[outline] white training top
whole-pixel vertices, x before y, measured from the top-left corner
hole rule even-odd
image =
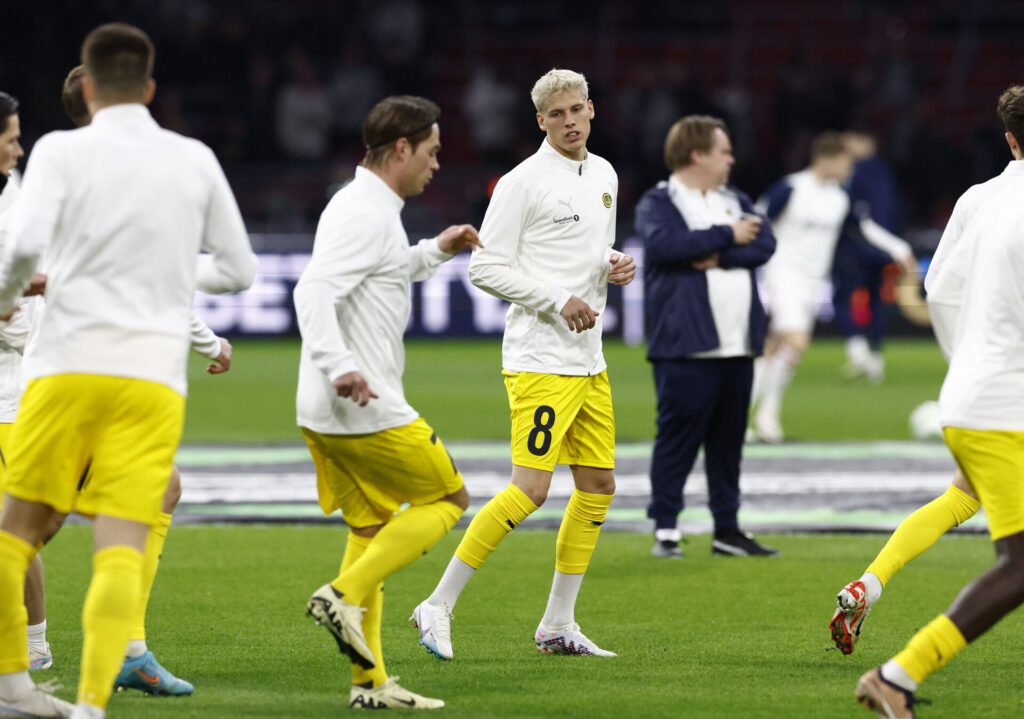
[[[21,369],[22,355],[30,328],[30,317],[35,303],[34,299],[24,299],[18,302],[18,310],[9,321],[0,321],[0,423],[7,424],[14,422],[19,407],[21,394]],[[13,178],[9,178],[0,196],[0,247],[6,242],[6,228],[9,223],[10,209],[19,193],[19,189]]]
[[[618,177],[609,163],[591,152],[583,162],[572,161],[558,153],[545,139],[536,153],[498,180],[480,231],[483,248],[475,252],[469,265],[469,278],[478,288],[512,303],[507,313],[503,347],[504,370],[583,376],[597,374],[607,368],[602,351],[602,319],[599,315],[594,327],[579,334],[569,329],[559,312],[574,294],[602,314],[606,306],[609,263],[615,238]]]
[[[750,269],[738,267],[729,269],[713,268],[705,271],[710,305],[719,343],[717,348],[690,356],[697,358],[718,358],[751,356],[749,324],[752,298],[752,287]],[[724,185],[706,192],[686,187],[675,175],[671,175],[667,184],[670,197],[684,219],[689,230],[704,230],[716,225],[730,225],[740,219],[743,212],[738,197]]]
[[[319,219],[311,260],[296,285],[294,299],[302,342],[296,403],[298,425],[323,434],[362,434],[403,426],[420,416],[406,401],[402,381],[405,360],[403,338],[410,312],[409,282],[426,279],[450,256],[439,249],[436,239],[426,239],[411,247],[399,216],[405,202],[373,171],[358,166],[354,180],[333,196]],[[338,396],[332,380],[351,371],[359,371],[378,397],[362,408],[349,398]]]
[[[71,372],[127,377],[159,382],[185,395],[190,312],[196,282],[205,291],[236,291],[249,287],[257,266],[238,207],[213,152],[200,142],[160,128],[142,104],[120,104],[101,109],[86,128],[48,133],[37,142],[28,163],[20,199],[12,211],[10,234],[0,271],[0,315],[13,308],[45,251],[47,276],[46,309],[40,322],[38,341],[24,359],[23,372],[28,379]],[[196,263],[200,249],[211,253],[206,261]]]
[[[828,277],[832,267],[836,246],[844,224],[851,210],[848,192],[835,180],[819,180],[809,168],[787,176],[784,181],[793,189],[782,212],[772,222],[772,229],[777,241],[776,251],[765,266],[765,277],[770,278],[780,272],[794,272],[808,279],[820,281]],[[913,255],[909,245],[870,219],[866,217],[859,220],[859,226],[866,240],[895,259]],[[758,211],[764,212],[768,210],[766,197],[762,197],[757,204]]]
[[[1024,162],[1014,160],[998,177],[969,189],[958,201],[926,279],[929,307],[959,307],[953,332],[950,365],[940,393],[940,424],[968,429],[1024,431],[1024,282],[1024,204],[1020,200],[1024,191]],[[950,333],[937,327],[937,336]]]

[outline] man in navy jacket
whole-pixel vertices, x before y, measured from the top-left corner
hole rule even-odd
[[[647,513],[655,522],[654,557],[681,557],[676,519],[683,506],[682,490],[700,447],[704,445],[710,509],[714,519],[713,553],[732,556],[777,555],[778,551],[761,545],[738,526],[740,462],[753,378],[753,360],[763,349],[766,321],[755,283],[754,269],[768,261],[776,246],[769,224],[755,214],[748,196],[726,185],[734,159],[727,128],[720,119],[704,116],[687,116],[672,126],[665,141],[665,159],[671,178],[645,193],[636,208],[636,229],[645,246],[645,305],[648,359],[652,362],[658,399],[658,431],[651,464],[652,499]]]

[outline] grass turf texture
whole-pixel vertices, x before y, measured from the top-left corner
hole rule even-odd
[[[551,579],[554,532],[525,529],[507,539],[462,595],[453,627],[456,660],[444,663],[426,654],[407,619],[412,608],[432,589],[462,534],[456,531],[421,559],[389,580],[385,588],[384,642],[387,667],[407,688],[448,701],[444,717],[868,717],[852,698],[858,676],[900,650],[912,633],[948,606],[960,587],[992,564],[993,552],[986,537],[948,536],[893,579],[865,626],[862,642],[850,657],[831,650],[827,626],[837,590],[859,574],[885,540],[880,536],[764,536],[785,554],[778,560],[711,558],[709,537],[693,537],[683,561],[651,559],[648,536],[608,532],[602,538],[582,590],[577,618],[592,639],[621,655],[614,659],[538,655],[531,636],[543,611]],[[351,674],[328,633],[303,614],[308,594],[335,575],[347,532],[342,527],[174,527],[169,536],[149,611],[149,643],[165,666],[197,685],[190,698],[151,698],[134,691],[115,694],[109,706],[109,718],[190,717],[334,717],[345,713]],[[926,682],[921,693],[936,703],[918,710],[920,718],[1020,716],[1022,695],[1019,638],[1024,631],[1024,616],[1017,611]],[[68,686],[57,694],[71,699],[78,674],[80,610],[89,567],[88,527],[68,526],[46,549],[49,636],[55,654],[55,669],[35,674],[37,680],[58,676]]]
[[[912,409],[925,400],[936,399],[945,371],[945,363],[935,343],[928,340],[893,340],[886,347],[887,379],[881,386],[841,378],[839,369],[845,360],[842,342],[834,339],[816,339],[805,356],[786,395],[782,418],[788,439],[812,441],[909,439],[907,420]],[[295,424],[295,390],[300,347],[295,340],[237,341],[231,372],[221,376],[205,375],[205,362],[193,356],[184,443],[221,442],[302,442]],[[446,440],[508,440],[508,405],[500,371],[500,340],[464,341],[409,340],[404,384],[409,401]],[[631,347],[619,342],[607,342],[604,348],[613,389],[618,441],[642,441],[654,439],[656,414],[653,381],[642,347]]]

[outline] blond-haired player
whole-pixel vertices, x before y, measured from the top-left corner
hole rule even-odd
[[[942,237],[936,257],[939,264],[928,276],[929,307],[939,312],[941,322],[956,319],[949,368],[940,393],[940,418],[945,439],[967,484],[985,509],[996,552],[996,564],[961,591],[950,607],[914,635],[905,648],[887,663],[862,675],[854,693],[858,701],[886,719],[914,717],[914,693],[919,684],[1024,601],[1024,413],[1024,284],[1024,205],[1019,201],[1024,189],[1024,87],[1016,86],[1001,94],[996,110],[1006,129],[1005,137],[1014,158],[1000,176],[972,188],[959,200],[954,216],[957,226]]]
[[[506,318],[502,364],[511,412],[512,483],[477,513],[433,593],[414,609],[412,620],[420,629],[420,641],[435,657],[452,659],[450,615],[462,590],[500,541],[545,501],[556,464],[569,464],[575,483],[556,542],[554,577],[547,607],[533,638],[539,652],[615,656],[584,636],[574,618],[575,601],[614,493],[614,416],[602,345],[600,316],[605,307],[608,281],[623,286],[634,279],[635,265],[631,257],[613,251],[618,181],[611,164],[586,149],[594,107],[584,75],[569,70],[553,69],[537,80],[531,93],[539,127],[545,134],[539,150],[498,181],[480,232],[485,247],[473,256],[469,275],[475,286],[512,303]]]
[[[0,526],[0,708],[20,716],[103,717],[141,599],[144,550],[149,529],[157,520],[183,423],[190,307],[197,280],[205,291],[238,291],[251,283],[256,267],[238,207],[213,153],[200,143],[159,128],[145,107],[154,94],[152,42],[139,28],[112,23],[90,32],[82,47],[84,97],[95,119],[87,128],[47,134],[36,143],[11,223],[0,272],[0,317],[9,315],[45,251],[48,263],[47,308],[39,326],[37,347],[24,361],[23,370],[29,381],[15,427]],[[93,574],[83,610],[84,639],[77,704],[73,707],[43,692],[29,679],[23,594],[25,573],[54,514],[74,509],[95,516]],[[79,494],[77,483],[88,465],[91,479]],[[201,248],[211,252],[206,261],[195,261]]]

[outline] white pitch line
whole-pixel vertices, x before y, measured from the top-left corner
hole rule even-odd
[[[865,495],[901,492],[919,492],[940,495],[953,479],[951,473],[929,472],[883,472],[783,473],[745,473],[740,482],[744,493],[764,496],[800,494],[809,497],[855,492]],[[210,473],[185,471],[182,475],[182,503],[190,504],[272,502],[313,502],[317,501],[315,476],[311,473]],[[475,472],[462,475],[475,505],[494,496],[508,485],[509,475],[504,472]],[[616,475],[616,495],[632,497],[648,497],[650,492],[649,477],[645,474]],[[571,494],[573,486],[569,471],[557,470],[548,497],[565,498]],[[706,494],[706,477],[701,473],[692,473],[683,494],[690,496]]]

